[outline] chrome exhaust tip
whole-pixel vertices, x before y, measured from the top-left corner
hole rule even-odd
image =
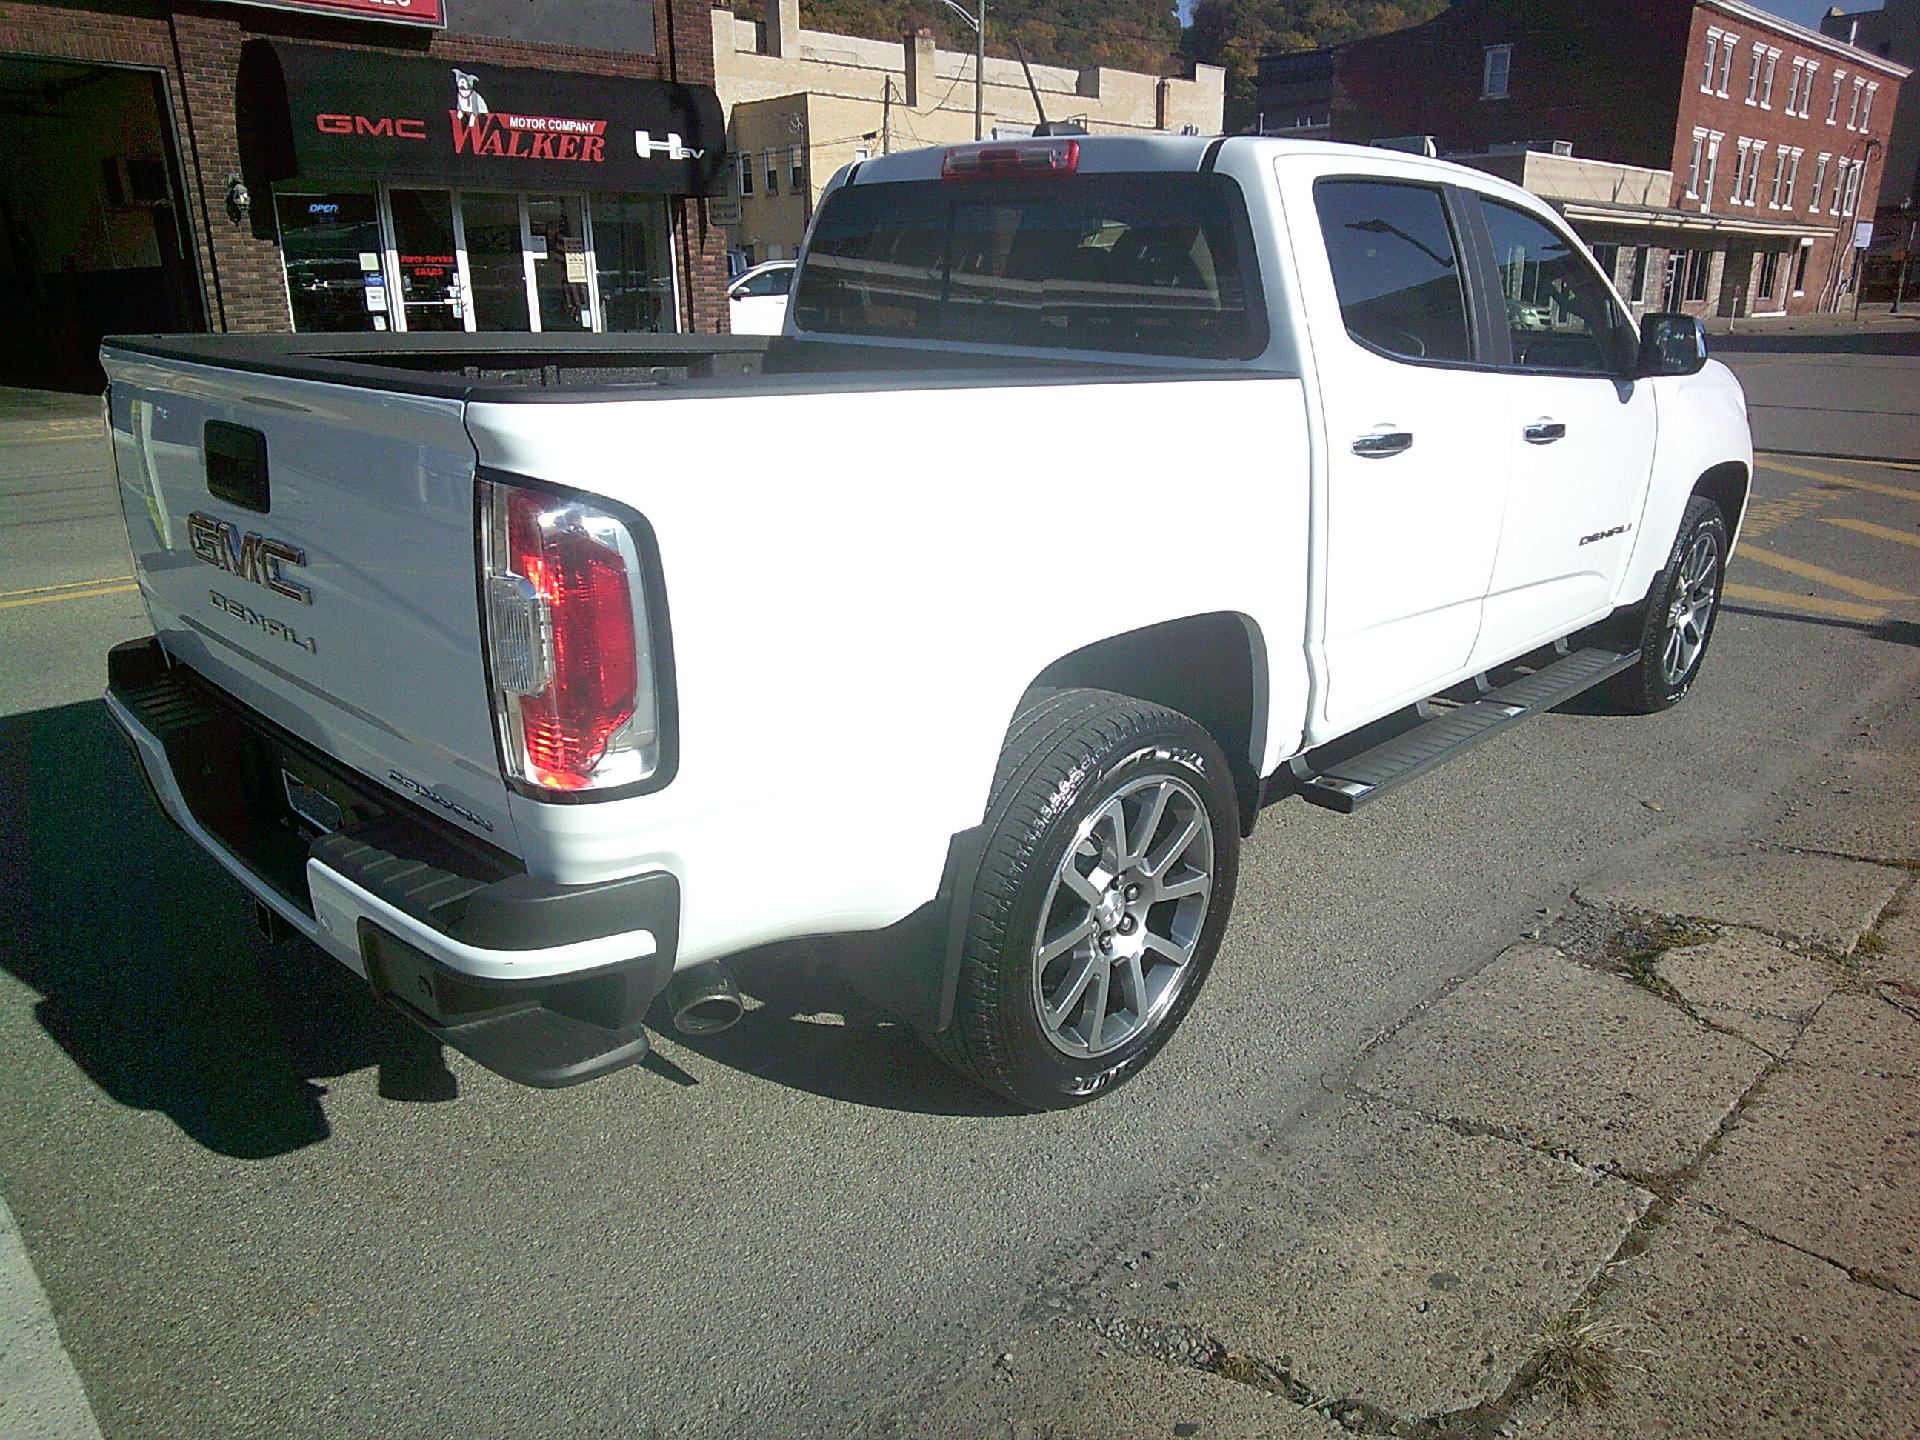
[[[740,1018],[744,1009],[741,997],[730,975],[718,963],[708,963],[677,972],[668,986],[668,1006],[675,1029],[687,1036],[706,1036],[726,1030]]]

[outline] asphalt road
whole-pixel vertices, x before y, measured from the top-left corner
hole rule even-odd
[[[835,1435],[888,1408],[956,1349],[984,1349],[1044,1277],[1098,1249],[1104,1228],[1169,1189],[1203,1184],[1259,1126],[1284,1125],[1367,1039],[1541,918],[1583,877],[1622,857],[1723,837],[1920,676],[1920,468],[1799,459],[1760,470],[1753,522],[1703,680],[1683,707],[1651,720],[1565,712],[1533,721],[1351,819],[1291,803],[1270,810],[1245,854],[1237,913],[1207,994],[1156,1065],[1118,1094],[1068,1115],[1013,1115],[956,1082],[899,1029],[873,1020],[836,980],[833,945],[789,947],[742,966],[743,985],[762,1002],[734,1031],[695,1046],[663,1036],[656,1063],[571,1092],[526,1091],[450,1057],[380,1010],[355,978],[303,946],[266,947],[224,874],[157,818],[97,701],[106,647],[145,628],[86,407],[0,421],[0,958],[0,1181],[108,1437]]]

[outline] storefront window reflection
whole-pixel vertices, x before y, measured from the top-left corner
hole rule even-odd
[[[294,327],[299,332],[369,331],[388,328],[387,301],[381,262],[381,245],[375,197],[372,193],[336,192],[275,195],[275,201]]]
[[[594,195],[590,202],[598,286],[604,329],[610,332],[671,332],[677,328],[674,306],[674,277],[667,228],[667,205],[655,196]]]

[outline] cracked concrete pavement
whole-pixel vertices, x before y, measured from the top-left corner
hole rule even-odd
[[[870,1433],[1028,1437],[1326,1437],[1343,1434],[1581,1440],[1655,1436],[1907,1440],[1920,1436],[1920,699],[1856,739],[1725,853],[1653,856],[1579,886],[1560,913],[1386,1032],[1341,1075],[1325,1077],[1323,1103],[1272,1125],[1113,1240],[1102,1260],[1056,1276],[1012,1329],[877,1423]],[[1601,1377],[1604,1400],[1572,1400],[1541,1335],[1568,1320],[1589,1323],[1581,1355]]]

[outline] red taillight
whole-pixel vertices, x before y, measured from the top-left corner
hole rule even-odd
[[[943,157],[942,180],[1025,177],[1065,176],[1076,173],[1080,150],[1078,141],[1069,138],[1004,144],[991,144],[949,148]]]
[[[509,765],[521,780],[563,792],[645,779],[656,759],[657,719],[640,563],[632,535],[620,520],[580,501],[499,484],[491,495],[487,601],[495,693]]]

